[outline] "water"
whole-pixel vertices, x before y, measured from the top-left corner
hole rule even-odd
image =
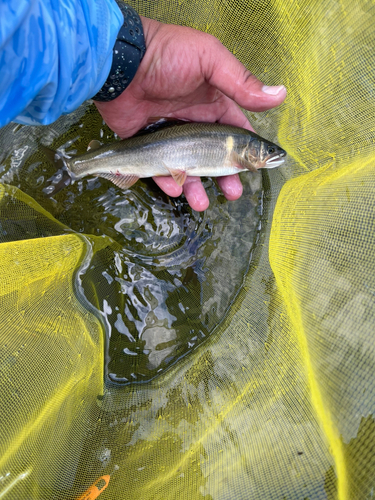
[[[100,117],[89,108],[86,113],[68,126],[53,125],[49,127],[18,128],[13,134],[14,143],[0,163],[0,177],[3,181],[17,186],[35,199],[59,221],[72,231],[91,236],[105,237],[108,242],[104,249],[94,251],[92,261],[81,278],[85,295],[102,318],[107,342],[105,369],[107,381],[123,384],[150,380],[197,347],[220,325],[239,291],[251,263],[252,253],[259,233],[262,208],[262,195],[261,173],[241,173],[244,186],[244,195],[235,202],[227,202],[211,178],[203,181],[210,200],[210,208],[203,213],[193,212],[183,196],[175,200],[162,193],[152,180],[138,181],[131,189],[124,191],[104,179],[90,178],[84,179],[58,193],[53,200],[46,198],[42,190],[48,186],[48,180],[54,173],[54,168],[37,149],[38,140],[72,154],[83,153],[92,138],[100,138],[104,143],[116,140],[112,132],[102,124]],[[33,237],[33,230],[28,227],[28,238]],[[41,234],[35,229],[36,236],[48,236],[48,232]]]

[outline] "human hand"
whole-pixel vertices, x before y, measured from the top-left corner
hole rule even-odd
[[[108,126],[122,138],[131,136],[147,124],[150,117],[170,117],[192,121],[224,123],[253,130],[247,119],[238,106],[251,111],[262,111],[275,107],[283,102],[286,96],[286,87],[266,87],[253,75],[213,36],[190,28],[165,24],[142,17],[145,39],[147,50],[132,82],[122,94],[111,102],[94,102]],[[171,177],[154,177],[154,180],[165,193],[174,197],[184,193],[189,204],[194,210],[203,211],[208,207],[209,201],[200,179],[196,177],[188,177],[181,188]],[[218,184],[227,200],[235,200],[242,195],[242,185],[237,174],[217,178]]]

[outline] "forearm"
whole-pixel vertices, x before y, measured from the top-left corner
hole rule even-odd
[[[17,0],[15,8],[14,2],[2,3],[0,7],[0,70],[2,76],[0,82],[0,127],[12,120],[26,124],[47,124],[53,122],[61,115],[73,111],[86,99],[92,97],[101,87],[108,75],[112,60],[112,49],[118,32],[124,19],[114,0],[64,0]]]

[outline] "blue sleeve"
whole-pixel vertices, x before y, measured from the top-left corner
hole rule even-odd
[[[0,127],[12,121],[24,124],[48,124],[56,120],[60,115],[69,113],[75,109],[85,100],[94,96],[105,82],[111,68],[113,47],[118,33],[123,21],[123,15],[114,0],[0,0]]]

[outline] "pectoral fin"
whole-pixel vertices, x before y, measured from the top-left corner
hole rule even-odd
[[[163,165],[168,171],[172,177],[179,186],[182,186],[186,180],[187,176],[187,172],[182,170],[170,168],[163,161]]]
[[[115,184],[117,186],[123,189],[127,189],[137,182],[139,179],[139,177],[135,175],[129,174],[125,175],[121,174],[107,173],[100,173],[95,175],[109,180]]]
[[[233,150],[230,154],[230,161],[235,165],[241,168],[246,169],[253,172],[256,172],[257,170],[252,164],[243,158],[237,153]]]

